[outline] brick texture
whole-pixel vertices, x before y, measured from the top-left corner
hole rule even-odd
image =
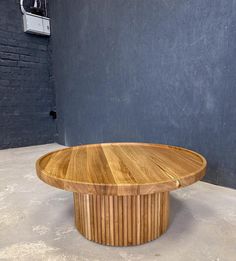
[[[55,109],[55,98],[53,86],[53,79],[51,71],[49,40],[51,38],[27,34],[23,32],[23,22],[18,0],[1,0],[0,7],[0,148],[16,147],[40,144],[53,142],[55,137],[55,122],[49,115],[50,110]]]

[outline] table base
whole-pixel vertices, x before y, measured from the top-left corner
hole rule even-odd
[[[75,220],[75,224],[79,232],[87,239],[101,244],[115,246],[125,246],[142,244],[157,238],[167,230],[169,213],[169,192],[162,192],[153,194],[132,196],[113,196],[86,194],[74,193]]]

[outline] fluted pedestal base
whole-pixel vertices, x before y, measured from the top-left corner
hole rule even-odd
[[[109,196],[86,194],[74,193],[75,219],[76,227],[83,236],[88,239],[101,244],[115,246],[125,246],[142,244],[157,238],[167,230],[169,213],[169,192],[163,192],[154,194],[133,196]]]

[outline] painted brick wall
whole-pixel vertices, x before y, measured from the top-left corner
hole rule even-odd
[[[1,0],[0,5],[0,148],[18,147],[22,146],[49,143],[54,141],[55,127],[55,123],[48,114],[55,106],[54,97],[53,82],[51,74],[49,38],[40,36],[26,34],[23,31],[22,17],[19,6],[19,1],[15,0]]]

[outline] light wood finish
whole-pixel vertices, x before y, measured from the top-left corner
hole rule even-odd
[[[166,230],[168,226],[169,200],[169,192],[162,192],[153,194],[133,196],[122,196],[100,195],[74,193],[75,220],[75,224],[80,233],[89,240],[102,244],[114,246],[124,246],[137,245],[145,243],[155,239],[162,235]]]
[[[169,208],[169,191],[192,184],[204,176],[206,169],[206,159],[199,154],[183,148],[165,145],[141,143],[110,143],[106,144],[85,145],[63,149],[45,155],[37,161],[36,166],[38,177],[52,186],[74,192],[75,222],[77,229],[88,239],[101,244],[117,246],[140,245],[158,237],[165,232],[168,226]]]
[[[148,194],[173,190],[194,183],[204,176],[206,168],[206,160],[200,154],[183,148],[171,146],[155,144],[135,143],[111,143],[109,144],[101,144],[72,147],[60,150],[47,154],[39,159],[36,164],[37,173],[40,179],[53,186],[73,192],[98,194],[105,195],[133,195]]]

